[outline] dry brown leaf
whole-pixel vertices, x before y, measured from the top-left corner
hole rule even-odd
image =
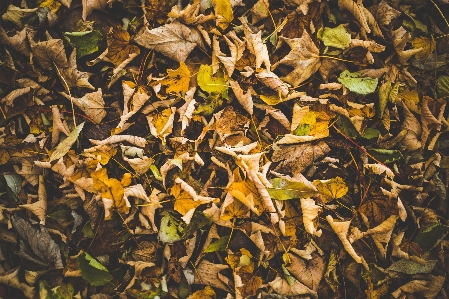
[[[85,22],[87,18],[90,15],[93,10],[103,10],[107,7],[108,1],[109,0],[82,0],[83,9],[82,14],[82,18]]]
[[[401,64],[405,64],[409,58],[424,50],[421,48],[404,50],[407,44],[411,39],[411,34],[402,26],[397,29],[392,31],[391,33],[391,37],[393,41],[393,44],[400,60]]]
[[[247,44],[247,47],[251,54],[253,54],[256,58],[255,66],[257,71],[264,63],[266,69],[270,71],[271,65],[270,61],[267,47],[262,41],[261,34],[262,36],[262,30],[255,34],[251,30],[243,17],[240,17],[239,20],[241,21],[245,35],[245,39]]]
[[[1,43],[13,49],[26,56],[29,56],[31,50],[29,45],[27,41],[27,34],[29,30],[30,32],[30,28],[26,27],[25,27],[19,32],[18,32],[13,36],[9,37],[5,31],[1,26],[0,29],[0,43]]]
[[[1,103],[3,103],[8,106],[13,107],[14,105],[14,100],[30,92],[32,88],[28,87],[24,87],[26,88],[20,88],[12,91],[7,95],[0,100]]]
[[[420,136],[422,131],[420,124],[412,112],[408,109],[406,105],[403,105],[404,120],[400,128],[407,131],[407,135],[400,141],[406,148],[406,150],[411,151],[418,149],[422,147],[422,143],[418,140],[418,136]]]
[[[214,35],[215,45],[214,43],[215,56],[213,52],[213,55],[216,57],[222,62],[227,72],[229,77],[231,77],[234,71],[236,63],[242,58],[245,49],[246,49],[244,41],[238,38],[234,31],[230,31],[227,35],[223,36],[227,44],[228,44],[231,56],[229,57],[225,56],[220,50],[218,40]]]
[[[322,231],[317,229],[318,215],[321,210],[322,210],[320,206],[316,205],[314,200],[310,198],[301,198],[300,200],[303,217],[303,221],[305,229],[309,234],[314,235],[318,237],[320,237],[322,233]]]
[[[101,87],[95,92],[85,94],[82,98],[78,98],[72,97],[65,93],[60,93],[64,96],[69,100],[70,100],[83,111],[84,111],[89,118],[96,124],[100,124],[102,120],[106,115],[106,110],[104,109],[105,103],[103,99]]]
[[[200,8],[200,1],[195,0],[193,4],[189,4],[182,10],[177,5],[173,6],[171,12],[168,13],[168,17],[176,19],[183,23],[187,25],[196,25],[204,23],[210,20],[212,20],[216,17],[212,14],[205,16],[203,14],[199,14]]]
[[[140,49],[136,46],[130,44],[130,37],[129,32],[121,28],[111,28],[107,35],[107,42],[108,46],[107,51],[108,51],[106,56],[116,67],[118,66],[128,59],[132,57],[136,57],[140,53]]]
[[[376,5],[374,11],[374,15],[380,25],[387,25],[391,24],[391,21],[401,15],[401,12],[391,7],[386,1],[382,0],[379,4]]]
[[[51,39],[47,41],[39,42],[36,43],[32,41],[32,38],[29,38],[30,43],[32,52],[37,61],[42,68],[47,69],[52,69],[54,64],[58,68],[65,68],[69,67],[69,63],[66,56],[64,47],[63,40],[59,39]]]
[[[208,285],[228,292],[232,290],[229,285],[229,283],[224,282],[219,278],[220,272],[226,269],[229,269],[229,266],[224,264],[218,264],[212,263],[204,259],[198,264],[195,272],[194,283],[197,284]]]
[[[17,25],[17,26],[22,27],[22,19],[30,16],[37,12],[38,8],[29,9],[25,8],[26,9],[22,8],[10,4],[7,9],[2,15],[2,20],[4,21],[8,21],[12,22]]]
[[[318,255],[313,253],[311,260],[305,260],[293,254],[288,254],[291,264],[287,268],[292,276],[294,277],[303,284],[312,290],[317,291],[321,280],[323,278],[325,271],[325,262],[324,258]]]
[[[230,80],[229,83],[233,91],[235,96],[244,109],[251,115],[253,114],[253,102],[250,90],[248,89],[246,93],[246,95],[244,92],[236,81]]]
[[[92,89],[90,90],[95,90],[88,80],[92,74],[87,72],[82,72],[77,69],[76,56],[76,49],[74,49],[71,54],[68,61],[69,64],[67,68],[61,67],[57,73],[59,76],[67,93],[69,93],[72,87],[85,88]]]
[[[299,174],[308,166],[331,150],[325,142],[321,141],[316,144],[317,145],[312,144],[290,145],[283,147],[274,151],[272,158],[272,162],[281,162],[275,169],[276,172],[288,172],[294,175]]]
[[[34,288],[26,284],[19,281],[19,274],[20,266],[18,267],[10,270],[6,272],[2,269],[3,270],[0,274],[0,283],[4,284],[11,287],[18,289],[24,292],[25,297],[31,299],[35,298],[36,294]]]
[[[294,87],[296,87],[309,78],[320,68],[320,55],[319,50],[311,38],[307,30],[304,30],[301,38],[295,38],[291,39],[283,37],[280,38],[290,46],[291,50],[288,55],[284,57],[273,65],[273,69],[277,67],[281,64],[285,64],[294,68],[294,70],[286,76],[281,79],[292,85]]]
[[[317,296],[316,292],[312,290],[297,280],[294,281],[292,285],[291,285],[284,279],[279,276],[277,276],[274,280],[268,283],[275,292],[280,295],[287,296],[310,295],[316,298],[317,298]]]
[[[338,237],[341,241],[347,253],[358,263],[360,263],[364,265],[367,270],[368,266],[365,261],[363,257],[358,255],[355,251],[353,247],[347,237],[348,232],[351,222],[352,221],[334,221],[333,217],[329,215],[325,217],[329,224],[337,235]]]
[[[282,97],[288,97],[290,85],[280,80],[280,79],[277,75],[270,71],[264,70],[256,74],[257,79],[259,79],[262,83],[263,84],[279,93]]]
[[[38,195],[38,199],[39,200],[34,203],[24,204],[18,206],[19,208],[23,208],[28,210],[38,217],[39,221],[40,219],[40,224],[45,225],[46,216],[47,212],[47,194],[43,175],[40,175],[39,178]]]
[[[136,37],[134,41],[138,44],[146,48],[155,50],[170,58],[179,62],[184,62],[192,50],[197,46],[204,49],[204,46],[201,35],[195,28],[191,28],[176,21],[175,22],[150,30],[147,27],[144,32]]]

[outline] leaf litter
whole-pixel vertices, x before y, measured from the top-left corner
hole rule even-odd
[[[328,1],[234,1],[224,0],[179,2],[166,0],[8,0],[0,5],[1,20],[0,33],[0,291],[2,298],[321,298],[447,298],[448,203],[447,198],[449,159],[447,100],[449,93],[447,61],[447,1],[356,1],[350,0]]]

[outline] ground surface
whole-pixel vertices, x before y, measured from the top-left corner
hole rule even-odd
[[[448,53],[449,5],[446,0],[389,1],[239,0],[168,1],[164,0],[3,0],[0,5],[0,239],[0,298],[446,298],[448,211],[447,195],[449,156],[447,98],[449,94]]]

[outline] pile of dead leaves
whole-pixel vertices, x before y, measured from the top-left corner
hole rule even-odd
[[[449,43],[448,0],[279,0],[81,0],[3,0],[0,4],[0,298],[198,298],[446,298],[445,281],[449,267],[448,244],[449,124],[446,100],[449,95]]]

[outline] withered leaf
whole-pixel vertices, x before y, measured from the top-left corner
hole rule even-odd
[[[63,268],[63,264],[59,247],[49,234],[48,230],[43,225],[33,225],[21,217],[16,215],[11,215],[11,222],[13,227],[20,236],[22,238],[20,242],[20,255],[25,258],[39,264],[46,266],[51,266],[57,269]]]

